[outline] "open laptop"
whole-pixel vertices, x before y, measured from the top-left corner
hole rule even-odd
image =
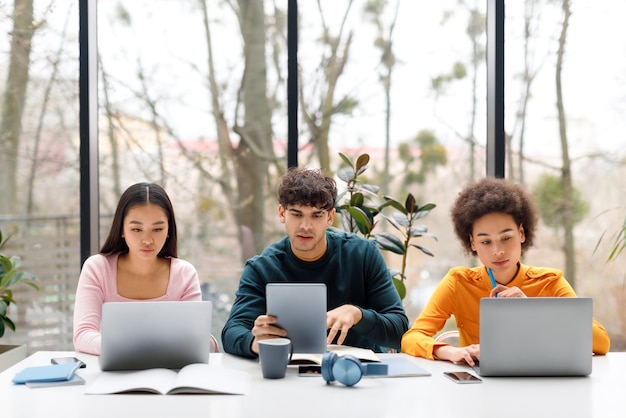
[[[327,294],[326,285],[322,283],[267,283],[266,288],[266,301],[267,315],[277,316],[277,326],[286,329],[288,333],[287,337],[291,339],[294,353],[324,353],[327,347],[326,342],[327,335],[326,330]]]
[[[210,348],[212,309],[212,301],[139,301],[135,302],[104,302],[102,309],[100,366],[103,371],[124,370],[135,370],[153,368],[179,369],[191,363],[208,363]]]
[[[483,298],[480,302],[480,363],[474,370],[482,376],[586,376],[592,372],[592,299],[572,297],[536,297],[532,298]]]

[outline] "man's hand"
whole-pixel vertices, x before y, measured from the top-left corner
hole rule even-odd
[[[456,347],[448,345],[440,346],[434,348],[433,353],[438,359],[451,361],[452,362],[464,362],[473,367],[475,364],[475,360],[480,360],[480,347],[478,343],[463,347]]]
[[[257,318],[251,331],[254,338],[251,348],[254,353],[259,354],[258,341],[261,340],[282,337],[287,337],[287,331],[274,325],[277,321],[276,317],[268,315],[259,315]]]
[[[362,318],[362,313],[360,309],[353,305],[346,304],[327,312],[327,329],[329,329],[327,340],[327,344],[331,344],[335,337],[339,334],[337,344],[342,345],[350,328],[358,323]]]

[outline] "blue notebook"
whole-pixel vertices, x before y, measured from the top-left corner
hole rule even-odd
[[[67,381],[72,379],[75,373],[80,367],[81,363],[77,362],[76,363],[58,364],[52,365],[28,367],[17,373],[12,380],[15,384],[23,384],[35,382],[44,382]]]

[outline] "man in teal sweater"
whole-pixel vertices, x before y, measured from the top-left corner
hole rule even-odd
[[[251,358],[258,356],[258,340],[286,336],[286,331],[276,326],[276,318],[265,314],[266,308],[265,286],[270,282],[292,282],[325,283],[327,288],[327,313],[328,343],[367,348],[380,353],[384,348],[399,348],[402,335],[408,330],[408,320],[404,308],[392,282],[388,269],[375,243],[354,235],[328,229],[333,224],[337,191],[335,181],[318,170],[291,168],[284,177],[279,187],[279,220],[285,225],[286,237],[266,248],[261,255],[249,259],[244,268],[230,315],[222,331],[223,348],[228,353]]]

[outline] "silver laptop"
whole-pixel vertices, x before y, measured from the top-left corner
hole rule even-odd
[[[288,333],[287,337],[291,339],[294,353],[324,353],[327,347],[326,340],[326,328],[327,296],[326,285],[322,283],[267,283],[266,288],[267,315],[277,316],[277,326],[286,329]]]
[[[135,370],[153,368],[179,369],[190,363],[208,363],[210,348],[212,309],[212,301],[138,301],[136,302],[108,302],[103,304],[101,327],[101,345],[100,366],[103,371],[124,370]]]
[[[592,299],[572,297],[537,297],[533,298],[483,298],[480,302],[480,361],[476,371],[482,376],[586,376],[592,372]]]

